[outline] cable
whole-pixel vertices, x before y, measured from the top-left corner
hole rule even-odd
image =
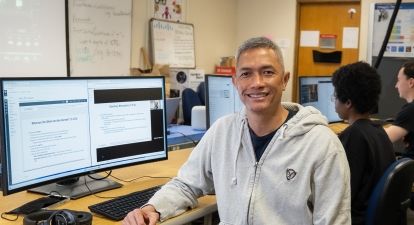
[[[384,53],[386,49],[387,44],[389,40],[395,20],[399,10],[401,4],[401,0],[397,0],[394,9],[393,13],[390,19],[390,20],[385,37],[384,38],[383,43],[380,50],[379,54],[374,66],[375,69],[378,69],[379,66],[383,57]]]
[[[135,178],[128,180],[124,180],[119,178],[112,175],[111,176],[112,170],[110,170],[110,172],[103,171],[108,175],[104,178],[111,177],[119,181],[125,182],[127,183],[132,182],[139,179],[146,178],[150,178],[159,179],[157,178],[166,179],[172,179],[172,177],[163,177],[147,176],[143,176]],[[98,198],[109,199],[111,199],[119,197],[120,196],[104,196],[98,195],[94,193],[93,192],[89,187],[86,181],[86,179],[84,176],[84,185],[85,185],[89,192],[89,193]],[[95,179],[98,180],[102,180],[100,177],[99,179]],[[91,179],[94,179],[92,176]]]
[[[108,174],[108,172],[105,172],[107,175],[104,177],[97,178],[93,177],[89,174],[87,176],[92,179],[95,180],[103,180],[107,178],[111,175],[112,171],[111,169]]]
[[[19,214],[17,214],[6,212],[2,212],[0,217],[3,219],[10,221],[15,221],[19,218]],[[14,219],[10,219],[5,216],[7,215],[15,215],[15,218]]]
[[[160,179],[174,179],[171,177],[165,176],[167,177],[161,176],[156,176],[158,177],[152,176],[140,176],[142,177],[133,178],[128,180],[124,180],[120,178],[116,177],[112,175],[109,175],[113,178],[119,181],[125,182],[127,183],[131,182],[144,178]]]
[[[181,132],[177,131],[172,132],[170,133],[177,133],[181,134],[181,135],[189,140],[190,140],[196,147],[197,143],[195,140]]]
[[[108,199],[112,199],[117,197],[115,196],[101,196],[94,193],[90,188],[87,183],[86,178],[87,177],[83,176],[84,180],[84,184],[87,189],[88,189],[89,193],[96,197],[101,198]],[[96,180],[103,180],[99,178],[99,179]],[[107,177],[110,175],[106,176]],[[90,178],[93,179],[95,178]]]

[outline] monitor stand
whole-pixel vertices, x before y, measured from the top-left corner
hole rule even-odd
[[[97,179],[93,179],[88,176],[84,176],[68,180],[64,180],[63,182],[54,183],[27,190],[30,192],[48,195],[53,194],[65,196],[69,197],[72,199],[77,199],[89,195],[103,191],[122,187],[122,184],[106,178],[103,180],[101,176],[93,174],[93,177]]]

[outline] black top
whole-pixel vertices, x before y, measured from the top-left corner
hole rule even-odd
[[[406,157],[414,158],[414,102],[413,102],[405,104],[402,108],[402,109],[398,114],[394,122],[394,125],[401,127],[407,130],[408,131],[407,135],[403,138],[403,141],[405,145],[405,148],[406,152],[402,155]]]
[[[361,119],[356,121],[342,132],[339,137],[345,149],[350,168],[351,182],[351,208],[352,224],[354,225],[365,224],[365,216],[368,204],[369,198],[375,186],[389,165],[395,161],[395,157],[392,144],[382,126],[375,124],[371,121],[366,119]]]
[[[253,147],[255,152],[256,160],[257,161],[259,161],[264,152],[266,148],[270,142],[274,135],[280,127],[268,134],[264,136],[257,136],[249,126],[249,130]],[[297,111],[289,110],[288,115],[286,119],[282,124],[283,124],[291,118],[297,113]]]

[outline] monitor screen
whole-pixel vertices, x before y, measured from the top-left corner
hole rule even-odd
[[[1,80],[1,127],[3,178],[3,191],[4,195],[58,181],[67,178],[148,162],[167,159],[166,124],[165,115],[165,85],[163,77],[128,77],[68,78],[6,78]],[[61,194],[62,190],[56,191],[52,183],[48,188]]]
[[[217,75],[205,75],[206,95],[206,125],[207,129],[219,118],[226,115],[237,112],[241,110],[243,106],[243,104],[240,99],[237,91],[233,85],[231,76]]]
[[[338,115],[335,110],[334,88],[330,77],[299,77],[299,93],[300,103],[304,106],[312,106],[318,109],[323,115],[327,117],[328,122],[337,122],[342,120]]]

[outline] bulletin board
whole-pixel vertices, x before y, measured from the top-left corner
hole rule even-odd
[[[394,88],[397,80],[397,74],[402,65],[406,62],[413,59],[414,53],[414,26],[412,22],[414,19],[414,3],[401,3],[384,55],[377,70],[381,77],[381,87],[382,89],[379,101],[378,112],[375,117],[383,119],[394,118],[406,102],[399,97],[398,91]],[[368,59],[371,60],[371,65],[374,65],[378,59],[378,55],[382,45],[386,32],[389,23],[396,3],[372,3],[370,7],[368,46]]]
[[[414,32],[414,11],[414,3],[401,3],[394,25],[384,55],[386,57],[414,57],[414,36],[412,35]],[[390,19],[394,9],[395,3],[376,3],[371,5],[371,30],[370,43],[372,43],[372,56],[378,56]]]
[[[74,0],[69,2],[69,32],[70,66],[70,76],[110,76],[129,75],[131,51],[131,30],[132,0]]]
[[[172,68],[196,68],[195,56],[194,29],[193,24],[185,23],[181,23],[156,19],[150,19],[150,28],[151,52],[153,64],[168,64]]]

